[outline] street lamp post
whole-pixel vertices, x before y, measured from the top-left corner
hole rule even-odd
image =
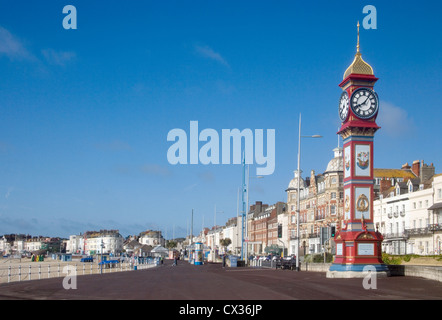
[[[102,274],[103,266],[104,262],[103,264],[103,253],[104,243],[102,238],[101,240],[101,263],[100,274]]]
[[[299,124],[298,145],[298,153],[297,174],[297,243],[296,264],[296,270],[298,271],[300,270],[299,263],[299,257],[300,239],[299,229],[300,207],[300,170],[301,148],[301,138],[322,138],[322,136],[318,135],[305,136],[301,136],[301,113],[299,116]]]
[[[213,261],[216,262],[216,251],[215,253],[216,247],[216,235],[217,231],[216,220],[216,214],[219,213],[224,213],[224,211],[217,211],[216,205],[215,203],[214,216],[214,230],[213,251]]]
[[[259,179],[261,179],[265,177],[263,176],[254,176],[250,177],[249,170],[249,164],[247,167],[247,201],[246,199],[247,205],[247,210],[249,210],[249,200],[250,182],[250,178]],[[247,262],[248,251],[248,247],[246,243],[245,250],[245,254],[246,260]],[[246,221],[246,235],[248,235],[248,224]],[[246,216],[247,218],[247,215]],[[246,220],[247,222],[247,219]]]

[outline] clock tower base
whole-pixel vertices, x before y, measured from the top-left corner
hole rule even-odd
[[[368,276],[385,277],[389,277],[390,273],[389,269],[384,265],[339,265],[333,264],[327,272],[326,277],[329,278],[364,278]]]
[[[365,231],[357,230],[340,230],[335,239],[336,247],[337,250],[334,262],[330,267],[327,273],[327,278],[363,278],[371,274],[381,277],[390,275],[389,269],[387,265],[383,263],[382,258],[381,246],[382,240],[382,235],[367,227],[362,219],[362,229]],[[359,228],[359,225],[355,227]]]

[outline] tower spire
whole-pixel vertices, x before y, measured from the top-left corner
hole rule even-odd
[[[357,27],[357,50],[353,63],[349,66],[344,74],[344,79],[348,77],[351,74],[353,74],[374,75],[372,67],[363,60],[360,51],[360,24],[358,20]]]
[[[360,25],[358,20],[357,27],[357,53],[360,53],[360,33],[359,31]]]

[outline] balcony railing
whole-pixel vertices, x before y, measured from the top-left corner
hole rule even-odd
[[[429,225],[428,226],[428,230],[431,232],[438,231],[442,231],[442,224],[431,224]]]
[[[406,232],[410,235],[427,235],[433,233],[433,232],[442,231],[442,224],[429,224],[427,227],[423,228],[419,228],[407,229]]]
[[[388,213],[388,218],[390,219],[394,217],[397,218],[400,216],[403,217],[405,217],[405,212],[403,211],[395,211],[394,213],[392,212]]]
[[[408,239],[409,237],[408,233],[404,231],[405,232],[391,233],[384,234],[384,239]]]

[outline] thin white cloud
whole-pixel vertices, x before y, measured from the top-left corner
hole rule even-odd
[[[132,149],[131,145],[130,145],[124,141],[120,140],[117,139],[107,143],[99,143],[95,144],[95,147],[100,150],[105,151],[111,151],[115,152],[126,151],[131,151]]]
[[[13,187],[9,187],[5,195],[5,199],[8,199],[10,197],[11,193],[14,189]]]
[[[396,137],[409,136],[415,131],[415,125],[412,119],[408,115],[407,111],[393,104],[387,102],[381,101],[380,106],[378,120],[379,118],[378,124],[386,134],[392,137]]]
[[[27,49],[23,41],[13,34],[8,30],[1,26],[0,27],[0,56],[7,56],[10,60],[27,61],[41,63],[42,60]],[[47,64],[52,65],[60,66],[64,66],[68,63],[73,61],[76,57],[75,52],[67,51],[58,51],[50,48],[41,50],[42,55]]]
[[[171,175],[173,173],[165,166],[164,166],[156,164],[145,164],[140,168],[141,172],[142,172],[149,175],[154,176],[166,177]]]
[[[53,65],[64,66],[68,63],[72,61],[76,58],[76,54],[74,52],[64,51],[58,51],[51,49],[43,49],[41,51],[44,57],[49,64]]]
[[[35,56],[27,50],[23,43],[19,39],[6,29],[0,26],[0,55],[4,55],[13,60],[36,60]]]
[[[204,46],[196,45],[195,47],[195,51],[200,55],[204,57],[215,61],[219,63],[228,67],[229,67],[229,65],[227,61],[217,52],[208,46]]]
[[[197,187],[199,185],[196,183],[189,185],[183,188],[185,189],[182,190],[186,191],[190,191]]]

